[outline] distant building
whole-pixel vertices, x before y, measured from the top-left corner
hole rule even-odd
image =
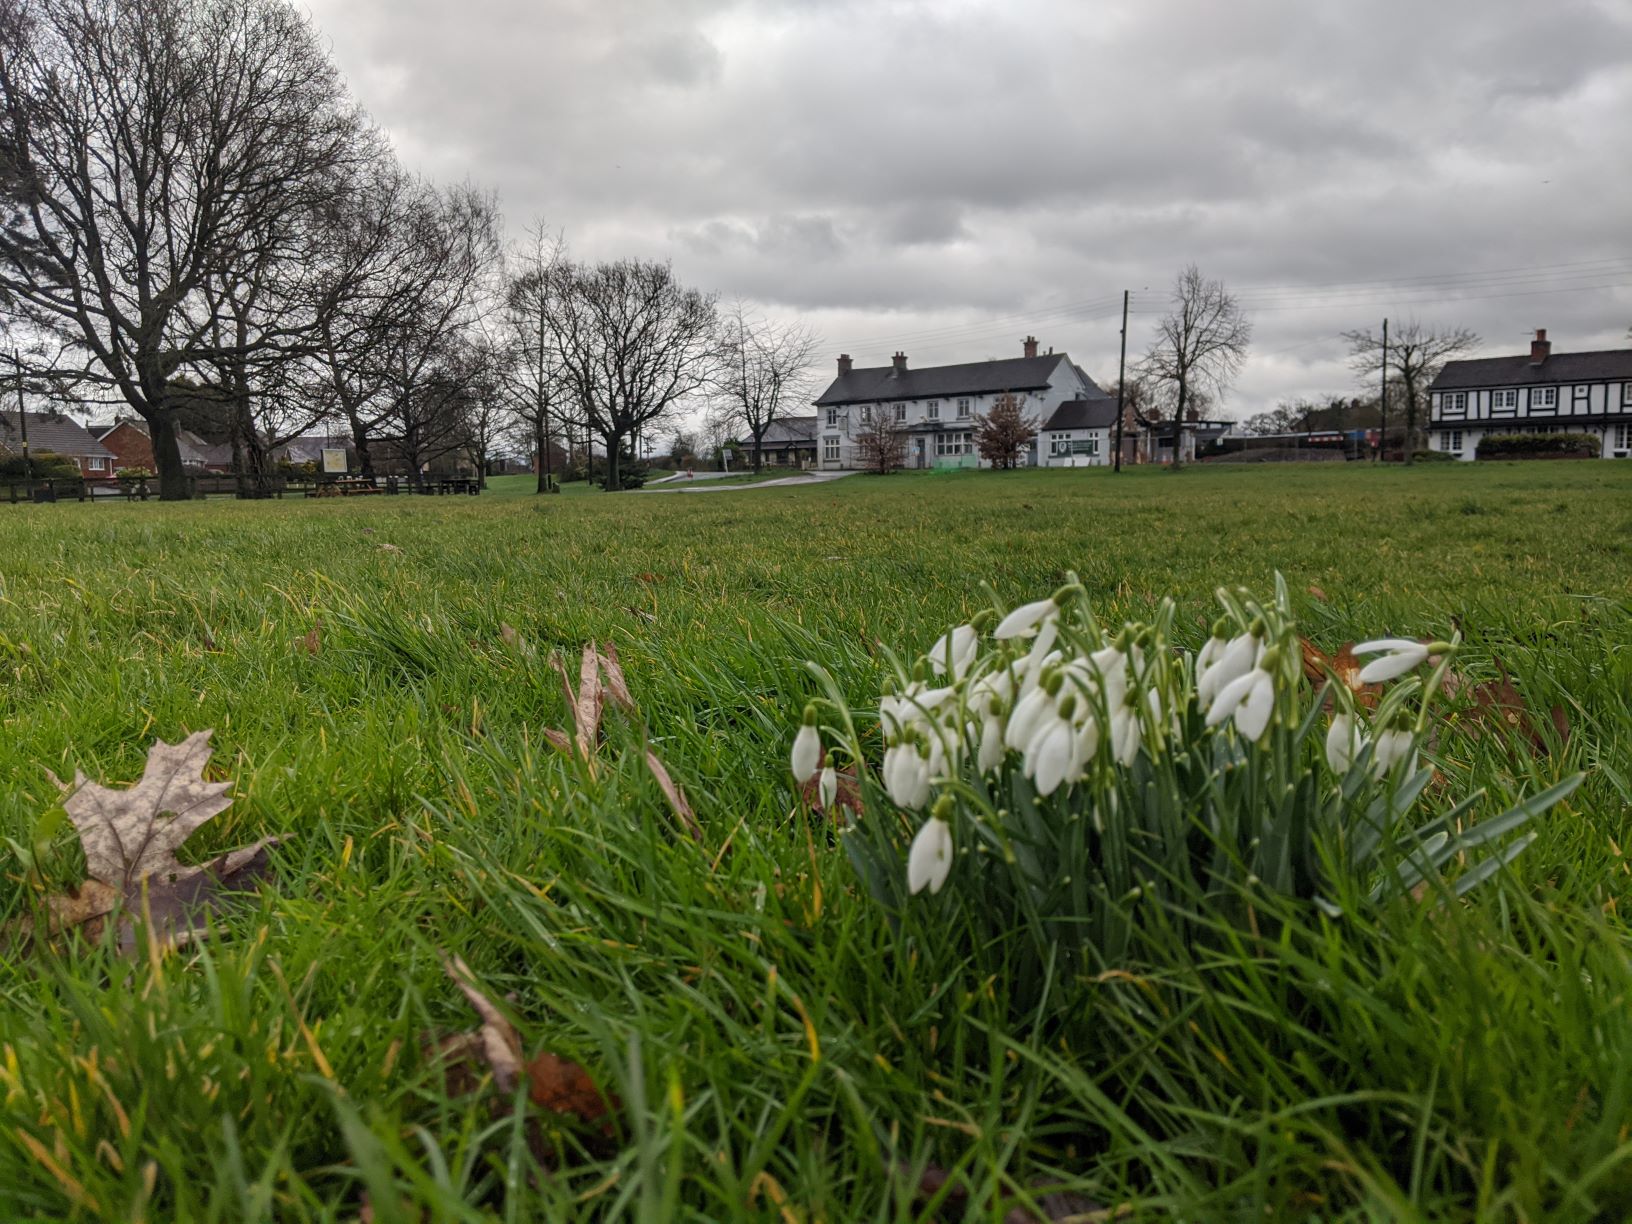
[[[980,463],[973,436],[976,423],[1005,395],[1014,395],[1024,415],[1045,423],[1067,401],[1105,398],[1099,386],[1064,353],[1039,354],[1037,339],[1027,336],[1021,357],[911,370],[904,354],[896,352],[889,367],[854,368],[850,355],[839,355],[837,376],[816,401],[817,466],[834,470],[864,466],[856,441],[880,414],[906,433],[906,468],[974,466]],[[1023,461],[1028,466],[1039,464],[1039,446],[1034,442]]]
[[[115,473],[115,455],[82,425],[62,413],[53,411],[19,413],[14,410],[9,412],[0,411],[0,451],[8,455],[22,456],[25,427],[28,452],[32,457],[50,453],[75,461],[84,477],[95,479],[110,479]]]
[[[791,467],[815,466],[817,450],[818,416],[805,416],[777,418],[770,423],[761,441],[762,461],[765,465]],[[743,447],[744,462],[752,463],[752,445],[750,439]]]
[[[91,433],[116,456],[118,469],[143,469],[152,472],[157,470],[147,423],[143,419],[119,417],[110,422],[94,423],[88,427]],[[177,438],[183,467],[191,472],[225,474],[233,470],[232,447],[227,444],[213,444],[188,429],[177,427]]]
[[[1568,432],[1593,434],[1602,439],[1602,458],[1632,457],[1632,349],[1553,354],[1545,329],[1537,329],[1529,354],[1448,362],[1430,386],[1429,448],[1467,460],[1474,460],[1480,438],[1487,433],[1499,434]]]
[[[1114,434],[1117,406],[1115,398],[1102,395],[1094,398],[1068,400],[1060,404],[1040,428],[1037,443],[1038,464],[1042,466],[1069,467],[1109,465],[1114,459]]]

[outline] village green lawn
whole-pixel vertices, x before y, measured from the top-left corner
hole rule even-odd
[[[134,782],[151,741],[214,727],[217,776],[235,779],[235,805],[196,838],[195,857],[276,834],[276,884],[225,917],[203,946],[124,959],[109,942],[6,943],[0,958],[0,1220],[358,1220],[476,1220],[995,1219],[1059,1186],[1140,1220],[1619,1220],[1632,1217],[1632,865],[1632,463],[1534,463],[1380,471],[1363,465],[908,475],[698,496],[532,494],[521,477],[474,498],[0,506],[0,901],[0,921],[36,913],[41,890],[77,883],[84,866],[51,776]],[[955,932],[908,938],[866,899],[830,829],[797,806],[785,755],[818,659],[858,706],[874,699],[884,666],[877,643],[915,652],[986,603],[1044,596],[1075,570],[1107,619],[1145,614],[1170,594],[1199,645],[1217,585],[1290,583],[1308,635],[1325,649],[1378,634],[1463,636],[1470,683],[1509,673],[1542,724],[1539,740],[1458,718],[1436,737],[1437,807],[1486,787],[1485,813],[1578,769],[1590,775],[1506,877],[1458,908],[1410,905],[1333,921],[1290,910],[1261,928],[1058,984],[1089,1022],[1069,1042],[1009,1008],[1001,974],[978,977]],[[525,1045],[579,1059],[622,1099],[611,1138],[546,1120],[540,1135],[484,1093],[451,1099],[424,1046],[475,1021],[438,958],[458,953],[517,1019]],[[574,660],[588,639],[615,642],[646,724],[613,711],[593,768],[554,752],[541,729],[571,726],[549,652]],[[694,801],[704,844],[680,833],[641,758],[647,742]],[[951,1173],[939,1200],[917,1192],[928,1165]],[[1571,722],[1563,741],[1544,713],[1557,705]]]

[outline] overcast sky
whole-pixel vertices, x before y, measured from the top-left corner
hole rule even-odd
[[[581,258],[668,257],[686,282],[809,321],[822,336],[825,364],[841,350],[872,366],[903,349],[914,366],[1019,354],[1026,333],[1072,356],[1097,378],[1115,377],[1121,290],[1135,290],[1129,355],[1142,351],[1175,272],[1189,260],[1238,291],[1257,325],[1253,353],[1225,411],[1246,416],[1286,396],[1355,391],[1338,332],[1407,316],[1480,331],[1488,353],[1523,351],[1533,327],[1547,326],[1559,351],[1623,346],[1632,316],[1632,0],[512,0],[305,0],[359,99],[391,134],[410,169],[496,188],[513,234],[542,216]]]

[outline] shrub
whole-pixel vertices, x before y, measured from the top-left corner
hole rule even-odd
[[[1485,434],[1478,443],[1475,455],[1480,459],[1527,454],[1565,455],[1583,454],[1595,457],[1602,453],[1602,439],[1596,435],[1587,433],[1518,433],[1514,434]]]
[[[28,477],[58,479],[78,478],[82,474],[76,460],[48,451],[32,452],[27,465],[20,454],[0,454],[0,478],[19,479]]]
[[[1253,926],[1266,896],[1309,907],[1329,918],[1425,890],[1444,897],[1463,896],[1523,850],[1533,835],[1514,836],[1530,818],[1570,792],[1579,775],[1495,817],[1462,827],[1479,794],[1425,819],[1413,815],[1434,773],[1418,759],[1455,643],[1386,639],[1353,648],[1379,657],[1358,674],[1367,685],[1393,681],[1372,713],[1359,709],[1347,684],[1310,685],[1284,582],[1274,600],[1260,605],[1242,592],[1219,592],[1224,614],[1196,655],[1175,646],[1173,605],[1165,602],[1153,620],[1106,630],[1094,618],[1075,579],[1051,598],[952,629],[910,668],[897,662],[894,689],[879,701],[882,760],[875,765],[865,748],[870,738],[825,673],[827,727],[816,702],[806,709],[792,757],[796,776],[814,777],[827,739],[839,764],[855,768],[866,814],[844,834],[849,857],[875,900],[903,917],[924,906],[920,930],[967,929],[979,971],[1046,981],[1050,974],[1124,964],[1143,931]],[[1018,998],[1036,994],[1013,981]]]
[[[1450,452],[1431,450],[1417,450],[1412,452],[1412,459],[1414,463],[1425,463],[1456,462],[1458,457]]]
[[[139,484],[153,478],[154,473],[143,467],[119,468],[115,474],[118,481],[124,484]]]

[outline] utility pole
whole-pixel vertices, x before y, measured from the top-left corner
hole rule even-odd
[[[1125,289],[1123,302],[1118,381],[1117,414],[1114,427],[1114,471],[1120,473],[1122,464],[1124,404],[1125,400],[1125,366],[1129,296],[1129,291]]]
[[[32,466],[27,429],[27,415],[22,376],[22,368],[19,350],[14,349],[12,354],[16,379],[16,388],[18,408],[20,437],[25,476],[32,491]]]
[[[1380,409],[1381,419],[1379,449],[1379,461],[1386,462],[1387,430],[1388,322],[1386,316],[1382,325],[1382,351],[1380,383]]]

